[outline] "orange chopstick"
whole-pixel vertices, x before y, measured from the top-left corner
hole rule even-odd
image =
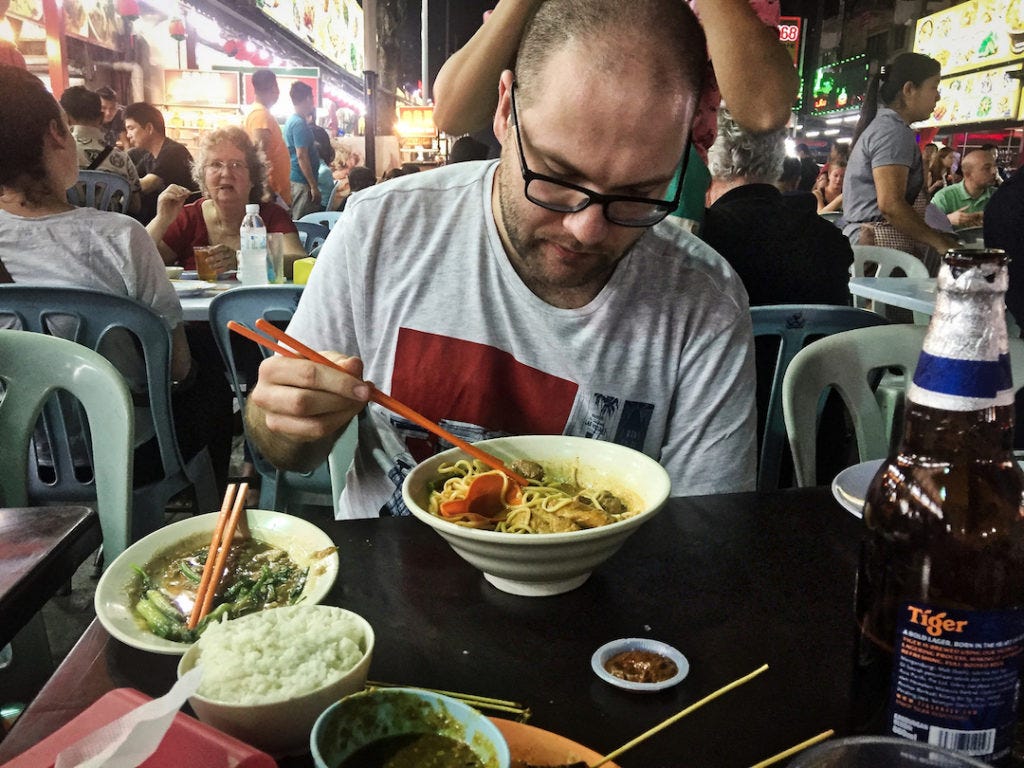
[[[248,486],[248,482],[242,483],[236,495],[236,484],[229,485],[220,511],[197,592],[195,602],[187,624],[188,629],[194,629],[209,612],[214,598],[221,581],[227,557],[241,513],[244,508]]]
[[[412,421],[428,431],[444,439],[490,467],[502,472],[520,486],[527,486],[529,482],[526,478],[507,467],[501,460],[451,433],[410,407],[371,386],[370,399],[382,406]],[[264,338],[247,328],[230,320],[228,324],[229,328],[262,345],[289,357],[301,356],[308,360],[322,364],[344,373],[349,373],[329,359],[280,330],[264,319],[260,318],[254,324],[263,332],[288,345],[292,349],[287,349]]]
[[[232,483],[227,488],[211,539],[207,558],[202,573],[200,582],[196,592],[195,602],[187,623],[188,629],[194,629],[200,619],[203,600],[209,585],[213,570],[213,565],[223,532],[232,508],[236,485]]]

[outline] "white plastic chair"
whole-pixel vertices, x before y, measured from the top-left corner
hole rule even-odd
[[[817,485],[816,464],[819,402],[829,388],[839,391],[854,424],[860,462],[884,457],[888,454],[893,419],[898,415],[885,400],[881,400],[871,386],[871,373],[880,369],[899,368],[905,372],[903,380],[909,383],[915,370],[927,328],[922,326],[903,324],[858,329],[840,333],[817,340],[800,351],[787,368],[783,381],[783,412],[793,458],[797,485],[801,487]],[[1009,342],[1014,388],[1019,389],[1024,383],[1024,340],[1011,338]]]
[[[897,270],[910,278],[929,278],[928,270],[924,263],[914,255],[895,249],[881,246],[853,245],[854,259],[852,269],[852,277],[892,277]],[[886,312],[886,305],[878,301],[854,296],[855,306],[870,309],[884,316]],[[928,314],[914,312],[914,320],[916,324],[927,325],[929,318]]]

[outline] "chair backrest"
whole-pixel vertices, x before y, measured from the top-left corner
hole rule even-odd
[[[823,218],[829,221],[834,224],[838,224],[842,219],[843,214],[842,211],[829,211],[818,214]]]
[[[338,220],[342,213],[341,211],[323,211],[306,214],[297,221],[307,223],[314,223],[331,229]]]
[[[816,341],[796,355],[785,376],[783,386],[783,410],[793,456],[798,486],[816,485],[817,421],[818,405],[825,391],[831,387],[839,392],[850,414],[856,434],[859,459],[864,461],[886,457],[889,448],[882,408],[871,384],[871,372],[883,368],[900,368],[905,372],[904,383],[912,380],[927,329],[916,325],[893,325],[884,327],[853,330]],[[1024,383],[1024,340],[1010,337],[1009,346],[1014,387],[1019,390]]]
[[[787,440],[787,435],[782,403],[782,382],[792,360],[803,348],[816,339],[851,329],[887,324],[887,319],[866,310],[848,307],[825,305],[778,305],[752,307],[751,314],[755,338],[769,336],[779,338],[778,350],[774,363],[764,416],[765,425],[759,453],[758,490],[771,490],[779,487],[782,464]],[[765,381],[761,372],[771,361],[758,359],[760,386]],[[762,403],[766,400],[763,396],[758,398]]]
[[[312,254],[314,250],[323,244],[330,232],[329,228],[325,225],[299,220],[294,222],[299,235],[307,254]]]
[[[226,322],[233,320],[253,329],[259,317],[283,326],[290,320],[296,309],[303,289],[301,285],[243,287],[220,293],[210,302],[209,319],[218,347],[225,362],[238,403],[243,408],[249,390],[255,383],[258,363],[271,354],[268,350],[229,331]],[[262,454],[254,443],[246,436],[253,462],[263,481],[260,506],[282,510],[287,506],[293,491],[327,497],[332,494],[332,475],[335,487],[344,484],[344,477],[354,453],[355,441],[355,422],[331,454],[331,468],[326,463],[311,474],[277,470]],[[332,495],[336,507],[336,494]]]
[[[40,413],[44,414],[55,473],[62,475],[74,472],[73,459],[62,409],[52,395],[59,391],[67,392],[81,403],[88,421],[96,505],[101,524],[105,559],[108,564],[128,546],[132,525],[131,491],[133,470],[132,459],[134,420],[131,397],[123,377],[104,357],[81,345],[63,339],[15,330],[0,330],[0,436],[0,503],[11,506],[29,506],[30,496],[27,482],[29,447]]]
[[[88,289],[7,284],[0,286],[0,315],[14,315],[21,329],[38,333],[61,336],[91,349],[100,351],[112,332],[134,336],[142,356],[148,402],[162,467],[162,482],[179,491],[190,485],[174,429],[171,395],[171,335],[163,319],[150,308],[128,297]],[[29,497],[57,501],[77,501],[87,497],[91,490],[78,482],[73,473],[60,476],[54,483],[46,482],[35,473],[29,473]],[[162,526],[164,508],[135,509],[133,539]]]
[[[128,213],[131,190],[127,179],[111,172],[90,170],[80,170],[78,182],[67,191],[68,202],[77,207],[91,207],[106,211],[114,210],[123,213]]]
[[[857,277],[890,277],[897,270],[902,271],[905,277],[929,277],[927,268],[923,262],[913,255],[893,248],[869,245],[853,245],[852,249],[854,254],[853,275]]]

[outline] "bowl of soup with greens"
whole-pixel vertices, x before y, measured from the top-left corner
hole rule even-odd
[[[133,544],[110,565],[97,584],[95,606],[98,619],[112,636],[129,645],[151,652],[182,655],[210,624],[273,608],[297,604],[316,604],[328,593],[337,575],[339,560],[333,542],[322,530],[306,520],[271,510],[246,510],[244,526],[240,526],[229,551],[226,568],[207,618],[192,630],[187,625],[217,519],[217,513],[196,516],[162,528]]]

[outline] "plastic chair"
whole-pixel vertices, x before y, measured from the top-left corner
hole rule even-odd
[[[179,450],[172,411],[170,362],[171,354],[171,335],[163,320],[148,307],[128,297],[80,288],[9,285],[0,285],[0,314],[13,314],[23,330],[52,335],[51,322],[60,323],[60,335],[96,351],[111,331],[132,334],[142,352],[151,425],[136,423],[136,432],[146,435],[152,427],[159,450],[161,466],[160,479],[133,490],[133,516],[132,541],[164,525],[164,512],[171,498],[182,491],[193,488],[199,510],[219,509],[220,500],[209,452],[204,448],[186,463]],[[29,472],[29,499],[49,502],[86,500],[94,497],[93,485],[78,480],[73,473],[63,474],[53,482],[39,476],[39,472]]]
[[[326,239],[330,231],[328,227],[320,224],[300,220],[293,222],[299,235],[307,254],[312,254]]]
[[[834,224],[838,225],[841,222],[843,214],[842,211],[830,211],[826,212],[823,212],[818,215]]]
[[[303,289],[301,285],[255,286],[238,288],[219,294],[211,301],[209,315],[212,330],[229,374],[236,399],[243,410],[248,390],[255,382],[257,363],[271,354],[268,350],[228,330],[227,323],[230,319],[253,328],[257,319],[262,318],[275,323],[286,324],[294,313]],[[246,433],[246,438],[254,465],[261,477],[260,508],[287,511],[292,503],[307,503],[336,506],[337,495],[332,492],[332,487],[343,487],[345,474],[354,456],[356,427],[354,422],[332,450],[330,459],[312,472],[306,473],[279,470],[264,457]],[[239,355],[244,350],[254,353],[247,359]]]
[[[134,417],[131,397],[124,379],[115,367],[99,354],[81,345],[63,339],[15,330],[0,330],[0,378],[4,391],[0,402],[0,501],[7,506],[28,506],[30,499],[28,458],[34,430],[41,414],[44,421],[57,476],[74,475],[74,465],[63,410],[52,394],[60,390],[69,393],[81,404],[88,419],[93,476],[90,480],[102,529],[105,562],[112,562],[128,545],[132,528],[131,488]]]
[[[314,223],[331,229],[335,225],[342,213],[341,211],[323,211],[306,214],[297,221],[305,223]]]
[[[774,364],[769,393],[764,411],[765,425],[760,447],[757,483],[758,490],[773,490],[779,487],[784,453],[786,448],[787,436],[782,404],[782,387],[783,379],[793,359],[803,348],[816,339],[847,330],[887,324],[887,319],[863,309],[829,305],[777,305],[751,307],[754,337],[779,337],[778,351]],[[770,361],[758,359],[759,370]],[[759,384],[764,380],[759,375]]]
[[[891,277],[898,269],[904,276],[914,278],[929,278],[928,268],[922,261],[913,255],[896,249],[881,246],[855,245],[851,247],[855,256],[852,268],[852,277]],[[882,315],[886,314],[886,305],[881,302],[854,296],[854,306],[869,308]],[[913,316],[916,324],[927,325],[930,316],[916,311]]]
[[[815,342],[797,354],[786,373],[783,383],[783,411],[795,468],[797,484],[802,487],[816,485],[817,420],[819,404],[825,391],[832,388],[838,391],[851,415],[856,435],[859,460],[866,461],[885,457],[889,449],[890,420],[895,416],[882,408],[870,384],[869,373],[879,369],[897,367],[904,371],[904,381],[910,381],[917,364],[926,331],[925,327],[905,324],[855,330],[834,335]],[[1009,339],[1014,388],[1019,389],[1024,382],[1024,339]]]
[[[111,172],[80,170],[78,182],[67,191],[68,202],[77,207],[91,207],[105,211],[128,212],[131,191],[129,182],[123,177]]]

